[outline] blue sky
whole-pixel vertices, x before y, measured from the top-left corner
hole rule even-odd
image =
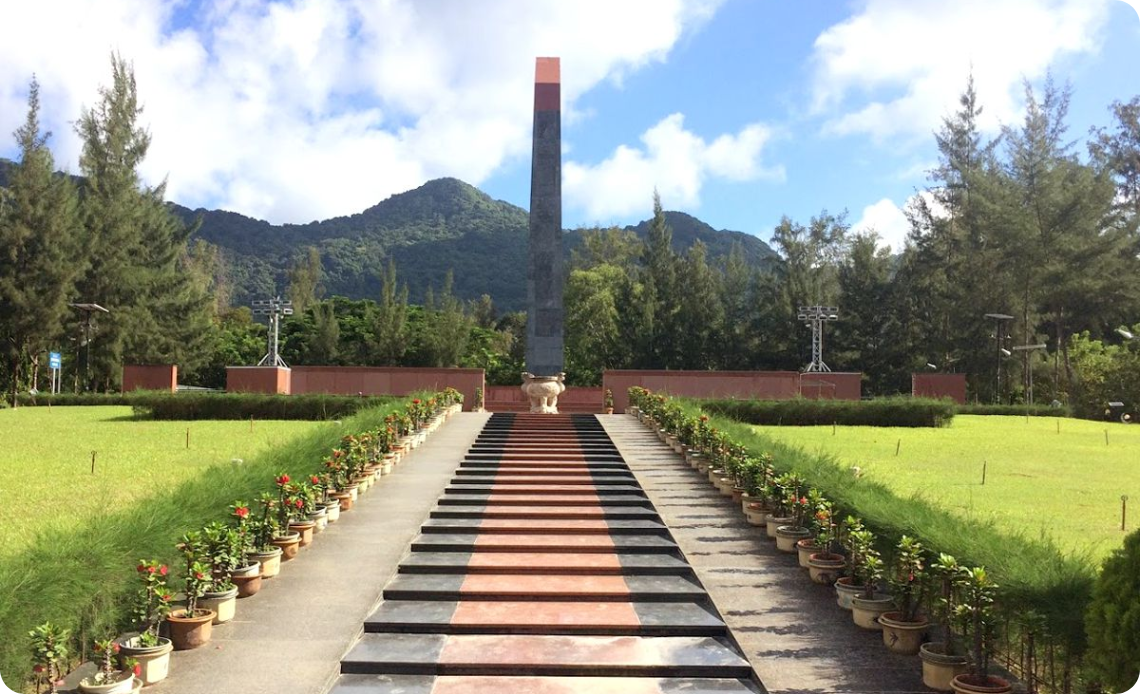
[[[667,208],[687,211],[714,225],[767,237],[783,214],[805,221],[820,209],[845,210],[857,228],[875,227],[896,249],[906,229],[901,209],[926,183],[923,171],[937,160],[932,134],[960,91],[972,64],[991,133],[1021,118],[1023,78],[1039,86],[1047,70],[1074,89],[1069,132],[1079,141],[1093,125],[1109,124],[1108,104],[1140,94],[1140,18],[1123,0],[799,0],[531,0],[277,0],[17,0],[6,25],[24,27],[0,43],[0,132],[12,132],[22,119],[28,78],[34,71],[42,84],[45,121],[60,165],[75,171],[79,146],[70,125],[109,75],[107,55],[115,49],[134,62],[153,144],[143,172],[150,181],[168,180],[169,197],[188,206],[220,207],[276,222],[302,222],[355,212],[434,177],[455,176],[525,208],[529,198],[530,107],[534,56],[559,55],[563,60],[564,225],[632,223],[648,216],[654,187]],[[13,156],[11,140],[0,143],[0,156]],[[43,23],[44,12],[62,19]]]

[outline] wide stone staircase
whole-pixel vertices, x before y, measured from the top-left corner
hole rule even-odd
[[[383,602],[365,621],[361,638],[344,657],[332,694],[730,694],[759,692],[751,667],[735,645],[718,613],[607,434],[593,415],[494,414],[477,437],[383,595]]]

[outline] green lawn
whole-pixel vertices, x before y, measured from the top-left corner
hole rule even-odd
[[[219,462],[229,464],[234,458],[247,459],[276,443],[280,443],[327,424],[302,421],[256,421],[251,429],[249,421],[141,421],[131,419],[131,407],[29,407],[0,410],[0,507],[23,509],[20,523],[0,523],[0,558],[27,549],[41,532],[75,530],[97,516],[165,492]],[[91,473],[91,451],[97,452],[95,474]],[[190,446],[185,445],[187,428],[190,432]]]
[[[950,426],[939,429],[854,427],[807,427],[755,426],[756,431],[810,453],[833,455],[842,467],[859,466],[865,479],[881,482],[901,496],[916,495],[963,518],[993,520],[998,528],[1023,532],[1030,537],[1049,537],[1063,550],[1090,552],[1099,560],[1120,545],[1125,534],[1120,531],[1122,494],[1131,497],[1127,529],[1140,528],[1140,426],[1070,419],[958,415]],[[981,484],[983,462],[987,468],[985,486]]]

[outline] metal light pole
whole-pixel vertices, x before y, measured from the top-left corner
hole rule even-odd
[[[279,354],[279,332],[280,316],[293,314],[292,301],[283,301],[279,296],[269,300],[259,300],[251,302],[253,315],[267,315],[269,319],[268,342],[268,353],[259,361],[258,366],[274,366],[288,368],[288,366]]]
[[[1015,346],[1011,348],[1014,351],[1025,352],[1027,399],[1027,404],[1031,406],[1033,403],[1033,393],[1032,366],[1029,360],[1033,351],[1046,349],[1047,345],[1043,343],[1031,344]]]
[[[800,306],[798,310],[797,319],[812,327],[812,362],[804,369],[804,373],[821,372],[830,372],[831,370],[823,361],[822,355],[823,351],[823,321],[833,321],[838,319],[838,307],[820,306]]]
[[[1009,338],[1006,334],[1006,324],[1014,318],[1012,315],[997,313],[986,313],[983,317],[995,320],[995,331],[994,336],[996,344],[996,383],[995,402],[1000,404],[1002,399],[1002,392],[1001,388],[1002,378],[1002,360],[1003,354],[1008,352],[1004,347],[1004,341]]]
[[[84,313],[84,345],[85,349],[84,366],[84,381],[89,388],[90,385],[90,352],[92,317],[96,312],[109,313],[109,310],[95,303],[69,303],[69,306]]]

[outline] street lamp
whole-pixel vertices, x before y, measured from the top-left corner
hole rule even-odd
[[[1002,364],[1002,356],[1010,356],[1010,352],[1003,347],[1003,343],[1008,337],[1006,334],[1006,324],[1014,319],[1012,315],[997,313],[986,313],[983,317],[995,320],[995,329],[994,338],[996,342],[997,351],[996,364],[996,381],[995,402],[1000,404],[1001,400]]]
[[[84,380],[88,387],[90,386],[90,350],[92,317],[96,312],[109,313],[109,310],[95,303],[68,303],[69,306],[84,313],[84,345],[85,349]]]
[[[823,341],[823,321],[834,321],[838,319],[838,307],[822,306],[799,306],[797,315],[797,319],[812,327],[812,362],[805,368],[804,373],[819,372],[829,372],[832,370],[822,361]]]
[[[1134,334],[1128,330],[1124,328],[1117,328],[1116,332],[1129,341],[1134,339]]]
[[[1031,352],[1039,350],[1045,350],[1048,346],[1042,342],[1037,344],[1030,344],[1011,347],[1013,351],[1020,351],[1025,353],[1027,392],[1027,404],[1032,406],[1033,402],[1033,391],[1032,366],[1029,362]]]

